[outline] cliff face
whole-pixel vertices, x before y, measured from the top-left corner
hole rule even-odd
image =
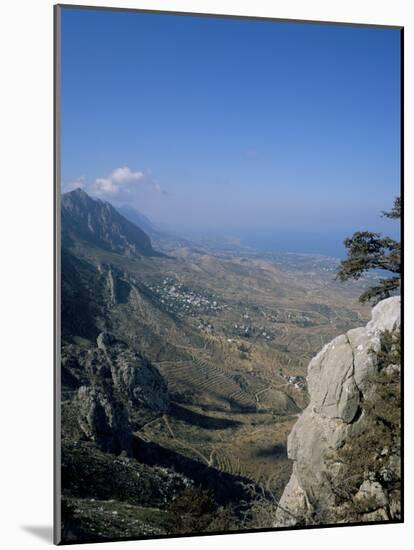
[[[279,503],[275,523],[276,527],[289,525],[359,521],[398,520],[400,513],[400,436],[399,383],[400,376],[399,353],[400,297],[394,297],[381,301],[372,311],[372,320],[364,327],[354,329],[336,338],[324,347],[311,361],[308,368],[308,382],[310,402],[294,427],[288,439],[288,457],[293,460],[293,472]]]
[[[106,250],[113,251],[133,257],[150,256],[165,256],[153,249],[149,236],[139,227],[125,218],[108,202],[93,199],[80,188],[62,195],[61,212],[62,236],[62,245],[68,246],[79,240]]]
[[[92,442],[103,451],[117,454],[124,452],[131,455],[132,432],[143,424],[168,411],[170,402],[166,384],[156,368],[152,366],[146,358],[128,348],[123,342],[119,341],[110,333],[102,332],[98,335],[96,347],[83,348],[75,344],[65,345],[62,350],[62,378],[66,394],[74,395],[74,399],[64,401],[62,412],[65,426],[72,432],[78,432],[76,438]],[[64,428],[63,435],[67,435]]]

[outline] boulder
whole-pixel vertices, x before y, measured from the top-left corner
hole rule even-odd
[[[309,363],[307,379],[310,399],[309,405],[299,418],[288,438],[288,457],[293,460],[293,471],[292,476],[281,497],[275,520],[275,527],[295,524],[302,521],[313,510],[331,513],[335,505],[335,496],[331,483],[332,478],[341,466],[332,459],[336,451],[363,430],[365,419],[361,404],[371,389],[368,378],[378,370],[377,353],[381,348],[381,335],[385,330],[394,331],[400,327],[400,297],[391,297],[381,302],[372,309],[372,317],[366,327],[354,329],[336,338],[322,349]],[[387,516],[386,508],[388,504],[387,497],[380,484],[374,481],[366,481],[362,485],[355,498],[367,514],[374,512],[375,518]],[[376,507],[367,509],[367,501]]]

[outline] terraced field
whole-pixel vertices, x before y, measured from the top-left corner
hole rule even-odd
[[[333,280],[332,272],[322,269],[307,268],[306,260],[301,261],[299,269],[281,269],[277,263],[259,258],[244,258],[233,255],[218,255],[175,250],[169,258],[134,259],[112,253],[82,249],[89,261],[99,262],[101,277],[108,277],[106,265],[111,265],[111,294],[106,323],[116,337],[146,356],[161,373],[167,384],[172,403],[170,412],[152,420],[136,432],[139,439],[192,460],[205,467],[248,479],[279,495],[290,474],[290,464],[286,455],[286,439],[300,411],[307,403],[306,386],[295,385],[290,379],[305,376],[307,364],[325,343],[338,334],[361,324],[368,311],[356,301],[363,284],[341,285]]]
[[[248,389],[243,389],[236,379],[223,369],[203,358],[194,355],[191,360],[178,363],[163,363],[158,365],[161,372],[167,381],[170,393],[175,398],[180,399],[181,395],[189,391],[193,391],[193,401],[200,405],[204,404],[207,407],[213,403],[217,403],[217,408],[224,410],[245,410],[256,411],[256,403],[254,397]]]
[[[174,403],[170,414],[164,415],[143,427],[137,434],[140,438],[157,444],[203,464],[223,472],[249,479],[271,491],[276,491],[282,487],[290,472],[290,465],[286,456],[285,440],[298,414],[287,415],[278,417],[271,413],[261,413],[259,419],[256,413],[221,413],[204,410],[200,407],[190,406]],[[278,444],[274,443],[275,439],[283,442]]]

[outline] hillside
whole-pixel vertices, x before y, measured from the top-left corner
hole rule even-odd
[[[94,199],[79,188],[62,196],[61,218],[62,230],[62,243],[68,243],[77,240],[97,246],[104,249],[134,256],[161,256],[152,247],[150,239],[144,231],[126,219],[108,202]]]
[[[120,215],[109,203],[94,200],[80,190],[62,196],[62,405],[63,469],[69,473],[63,477],[63,527],[66,539],[105,540],[109,536],[125,537],[197,530],[242,528],[252,521],[251,505],[259,495],[278,500],[291,476],[291,464],[286,455],[286,441],[294,423],[309,399],[305,379],[307,363],[327,341],[367,319],[368,310],[356,301],[363,284],[343,285],[333,282],[332,261],[317,257],[262,258],[256,255],[240,256],[239,248],[228,253],[176,246],[167,257],[155,251],[146,232]],[[127,481],[132,471],[141,472],[146,488],[137,501],[137,487]],[[98,472],[101,479],[110,479],[115,501],[109,502]],[[109,517],[112,521],[104,536],[98,533]],[[160,505],[160,482],[167,488]],[[186,508],[184,523],[176,522]],[[137,519],[132,529],[130,514]],[[197,503],[192,511],[189,502]]]

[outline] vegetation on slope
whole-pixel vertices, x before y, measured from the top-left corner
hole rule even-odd
[[[347,521],[358,521],[371,519],[400,519],[401,481],[400,465],[401,461],[401,393],[400,370],[401,361],[400,338],[400,331],[385,331],[381,337],[381,349],[377,354],[378,372],[368,380],[372,387],[368,397],[363,404],[363,413],[365,417],[365,429],[348,441],[333,458],[341,464],[338,475],[331,477],[331,483],[337,498],[337,502],[340,512]],[[371,494],[362,494],[360,489],[365,480],[369,482],[378,489]],[[385,514],[381,511],[385,507]],[[379,499],[380,494],[385,496]]]

